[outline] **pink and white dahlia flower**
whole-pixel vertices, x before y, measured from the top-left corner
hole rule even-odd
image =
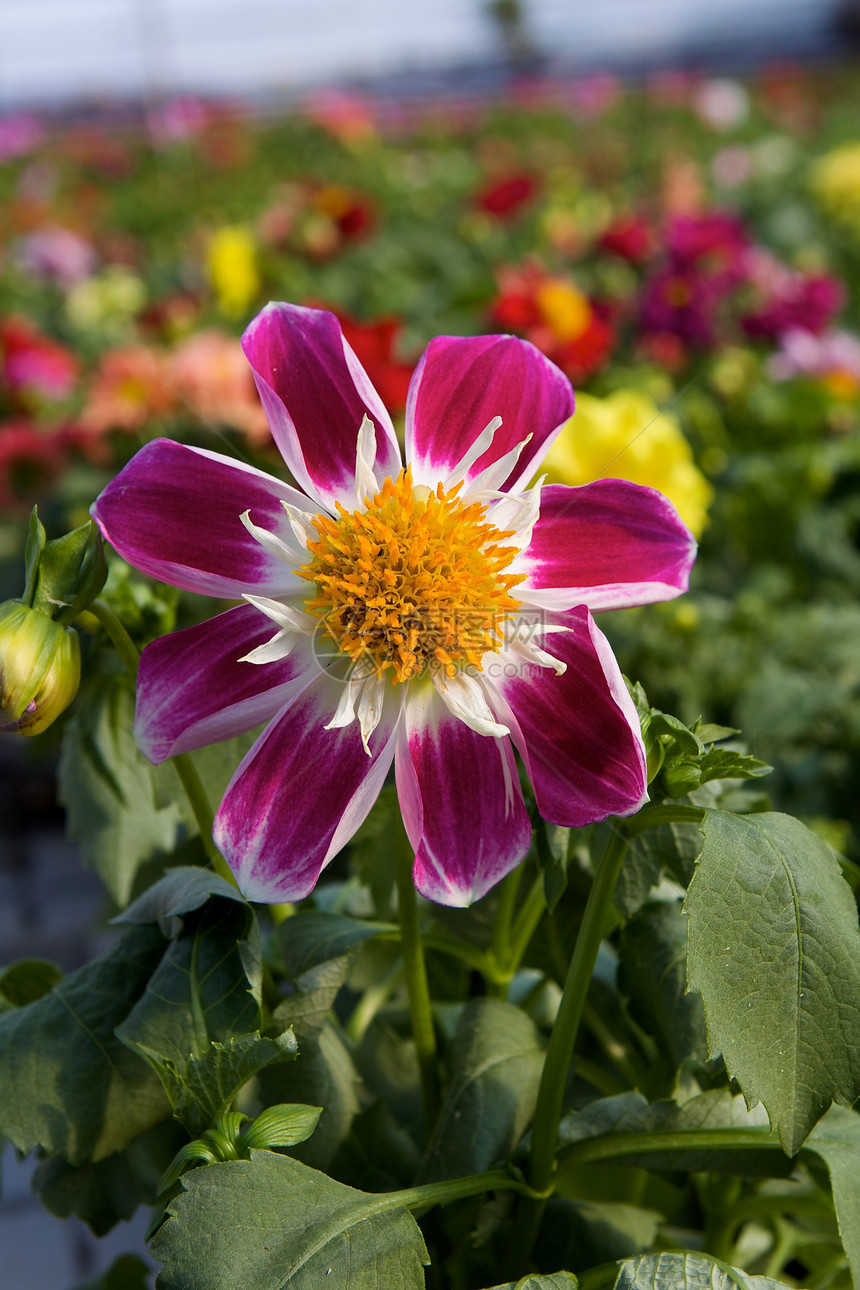
[[[582,487],[526,485],[575,404],[569,380],[531,344],[509,336],[440,337],[431,342],[414,372],[407,401],[405,470],[391,419],[330,312],[272,303],[250,325],[242,339],[276,443],[301,491],[239,461],[163,439],[147,444],[100,495],[93,512],[105,537],[137,569],[188,591],[245,601],[213,619],[153,642],[141,658],[135,732],[141,748],[153,762],[268,724],[233,776],[216,816],[215,839],[248,899],[274,903],[304,898],[371,809],[392,763],[419,892],[440,903],[463,906],[483,895],[524,857],[532,834],[512,749],[520,752],[544,818],[571,827],[634,812],[646,798],[646,761],[637,716],[610,648],[590,612],[669,599],[685,590],[696,543],[669,502],[653,489],[604,478]]]

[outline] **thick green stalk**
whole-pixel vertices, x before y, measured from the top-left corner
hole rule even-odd
[[[398,1208],[419,1209],[496,1190],[515,1190],[527,1195],[533,1194],[527,1184],[508,1171],[500,1168],[479,1174],[465,1176],[445,1181],[425,1184],[395,1192],[377,1194],[374,1198],[374,1211],[378,1213]]]
[[[616,827],[611,832],[589,895],[568,972],[559,1009],[546,1054],[533,1122],[530,1161],[530,1181],[535,1191],[544,1192],[550,1183],[565,1085],[584,1007],[616,882],[628,845],[627,836]]]
[[[758,1150],[769,1148],[782,1153],[782,1148],[778,1138],[765,1126],[748,1128],[695,1129],[672,1132],[645,1132],[608,1134],[598,1137],[582,1139],[564,1148],[559,1157],[565,1166],[586,1164],[599,1161],[658,1153],[721,1151],[748,1148]]]
[[[416,896],[412,878],[413,854],[401,822],[395,840],[396,879],[404,970],[413,1032],[420,1074],[425,1131],[429,1137],[438,1112],[439,1098],[436,1042],[424,953],[419,924]]]
[[[564,1090],[586,999],[618,874],[628,845],[627,837],[616,825],[611,833],[590,891],[568,971],[560,1005],[547,1050],[533,1119],[529,1174],[531,1186],[539,1197],[550,1192]],[[511,1259],[518,1274],[527,1267],[546,1201],[526,1198],[521,1204],[515,1230],[512,1234]]]
[[[96,617],[110,639],[130,677],[136,682],[140,656],[137,648],[120,620],[104,602],[95,599],[88,607],[87,611]]]

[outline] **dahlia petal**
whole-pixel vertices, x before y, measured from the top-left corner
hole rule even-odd
[[[463,672],[458,672],[449,677],[437,672],[431,677],[442,701],[451,714],[480,735],[487,737],[505,737],[510,730],[496,721],[489,705],[480,679]]]
[[[679,517],[672,503],[656,490],[622,480],[602,479],[576,489],[558,485],[543,487],[540,512],[527,550],[517,559],[516,569],[528,572],[528,581],[517,588],[515,594],[529,603],[559,611],[586,604],[592,612],[671,599],[687,590],[690,570],[696,554],[696,541]]]
[[[370,755],[369,738],[381,719],[383,713],[386,687],[386,680],[372,671],[363,670],[360,665],[354,667],[344,687],[335,715],[325,728],[329,729],[346,727],[357,719],[365,751]]]
[[[237,598],[250,588],[276,595],[302,584],[285,561],[261,546],[243,524],[241,516],[250,509],[254,522],[293,545],[283,500],[305,510],[310,504],[299,492],[273,477],[223,455],[160,438],[144,446],[102,492],[91,510],[104,536],[129,564],[154,578],[189,591],[226,598]]]
[[[376,448],[373,468],[379,477],[396,476],[400,468],[400,453],[391,419],[360,363],[343,336],[339,322],[330,312],[282,303],[271,303],[252,321],[242,337],[243,350],[248,358],[275,442],[297,482],[331,511],[337,500],[349,508],[354,505],[357,437],[365,415],[374,423]]]
[[[242,605],[205,622],[160,638],[143,649],[138,676],[135,737],[146,757],[157,765],[168,757],[243,733],[266,721],[318,674],[319,668],[308,642],[299,636],[290,655],[265,667],[254,666],[239,657],[267,640],[271,633],[271,623],[250,605]]]
[[[293,568],[302,564],[307,558],[307,550],[301,550],[295,542],[290,540],[291,536],[277,534],[254,523],[250,517],[250,511],[245,511],[240,518],[248,533],[267,551],[277,559]]]
[[[613,815],[632,815],[647,799],[645,754],[638,717],[609,644],[583,605],[564,616],[573,630],[551,634],[551,653],[567,666],[563,676],[546,669],[518,667],[515,656],[500,651],[499,679],[494,684],[502,701],[492,704],[500,720],[510,723],[512,736],[527,767],[541,815],[551,823],[579,827]]]
[[[531,433],[532,439],[502,485],[507,490],[528,480],[559,429],[574,411],[573,389],[565,375],[530,343],[510,336],[482,336],[473,338],[439,337],[432,341],[419,362],[410,385],[406,416],[407,456],[416,482],[433,486],[457,468],[481,432],[495,417],[502,417],[502,426],[495,430],[489,447],[469,465],[466,477],[469,482],[514,449]]]
[[[483,737],[452,717],[433,688],[424,685],[410,694],[405,707],[405,721],[397,737],[396,769],[397,785],[406,830],[415,853],[413,879],[420,894],[440,904],[463,907],[480,898],[523,859],[531,842],[531,826],[523,801],[510,740]]]
[[[393,758],[398,709],[392,703],[369,738],[370,757],[365,751],[358,729],[324,729],[340,699],[341,684],[323,674],[274,719],[244,759],[229,784],[215,820],[214,840],[234,872],[241,891],[251,900],[273,903],[303,899],[313,888],[323,868],[359,827],[376,799]]]

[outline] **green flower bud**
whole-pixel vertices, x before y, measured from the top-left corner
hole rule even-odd
[[[55,721],[76,695],[80,681],[80,651],[77,633],[55,622],[46,614],[16,599],[0,604],[0,731],[16,731],[29,736],[40,733]]]

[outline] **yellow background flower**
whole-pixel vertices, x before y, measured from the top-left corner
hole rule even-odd
[[[817,160],[813,167],[811,178],[811,186],[813,193],[824,210],[832,216],[852,223],[860,230],[860,141],[845,143],[827,152]]]
[[[228,225],[217,230],[210,240],[208,248],[208,265],[209,279],[220,309],[226,314],[237,317],[247,313],[258,296],[261,285],[257,267],[256,244],[252,235],[247,228],[239,225]]]
[[[694,463],[690,447],[674,417],[659,410],[651,398],[636,389],[619,390],[604,399],[579,392],[575,414],[566,424],[543,462],[549,481],[580,486],[599,478],[621,478],[657,489],[671,500],[684,521],[697,537],[703,530],[714,491]]]

